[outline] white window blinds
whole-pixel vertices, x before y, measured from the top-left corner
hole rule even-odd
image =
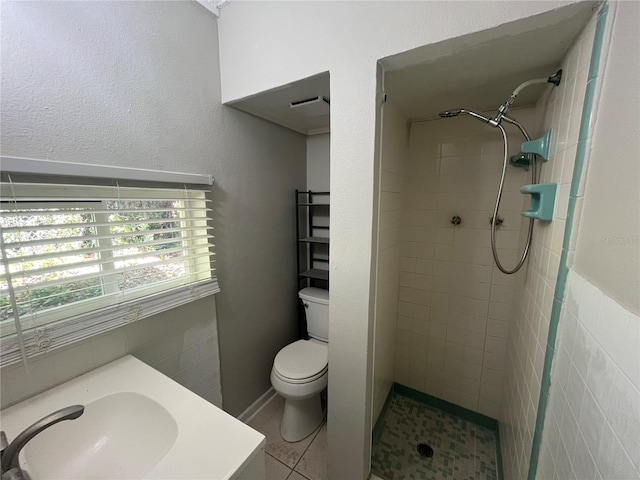
[[[0,185],[0,251],[2,262],[0,269],[0,342],[2,349],[1,365],[5,365],[26,357],[79,340],[219,291],[213,257],[209,201],[205,191],[191,188],[157,188],[72,184],[16,182],[7,177]]]

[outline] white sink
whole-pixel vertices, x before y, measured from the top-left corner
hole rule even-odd
[[[132,479],[149,478],[194,479],[198,478],[219,479],[264,478],[264,436],[133,357],[127,356],[0,412],[1,425],[10,441],[26,427],[48,414],[63,407],[78,404],[85,405],[84,414],[75,420],[59,422],[40,433],[25,446],[20,455],[20,464],[32,480],[59,479]]]
[[[24,447],[24,468],[34,478],[50,479],[73,478],[101,478],[93,476],[94,472],[109,472],[109,477],[115,479],[141,478],[154,468],[173,446],[177,437],[178,425],[166,409],[150,398],[133,392],[120,392],[86,403],[84,414],[74,421],[65,421],[40,433]],[[114,459],[126,458],[133,450],[137,451],[135,462],[114,462]]]

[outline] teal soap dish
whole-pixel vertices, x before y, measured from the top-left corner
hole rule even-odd
[[[522,143],[521,148],[521,153],[535,154],[542,158],[546,162],[549,158],[549,152],[551,136],[551,130],[548,130],[542,137]]]
[[[545,184],[526,185],[520,188],[521,193],[531,195],[531,202],[529,210],[521,212],[521,215],[527,217],[545,221],[551,221],[553,217],[553,213],[557,188],[557,184],[553,183]]]

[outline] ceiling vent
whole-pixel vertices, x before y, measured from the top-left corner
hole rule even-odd
[[[328,98],[318,96],[289,103],[291,108],[306,117],[315,117],[330,114],[330,103]]]

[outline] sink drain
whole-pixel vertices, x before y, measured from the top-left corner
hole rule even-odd
[[[419,454],[423,457],[428,458],[432,457],[434,453],[433,449],[427,444],[423,443],[421,443],[417,445],[417,450]]]

